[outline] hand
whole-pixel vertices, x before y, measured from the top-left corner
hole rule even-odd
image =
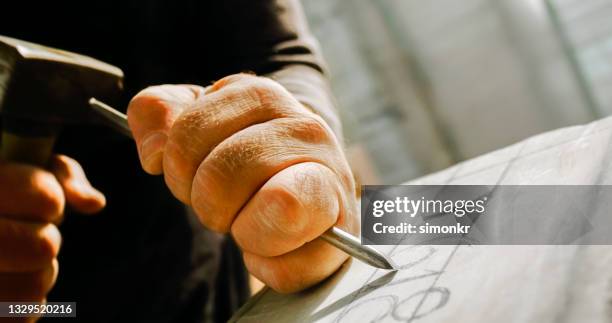
[[[134,135],[143,169],[151,174],[163,174],[167,185],[175,196],[184,203],[192,206],[203,224],[214,231],[231,233],[242,250],[245,263],[251,273],[272,288],[280,292],[292,292],[311,286],[333,273],[347,258],[346,254],[316,238],[334,224],[356,234],[359,226],[357,218],[354,180],[339,143],[323,119],[301,104],[279,84],[270,79],[242,74],[225,77],[207,89],[188,85],[166,85],[147,88],[133,98],[128,109],[128,120]]]
[[[56,258],[60,247],[61,235],[56,225],[61,221],[65,202],[78,211],[85,213],[97,212],[105,206],[104,196],[89,184],[80,165],[75,161],[65,156],[57,155],[52,157],[49,171],[23,164],[0,161],[0,301],[23,302],[27,301],[42,302],[53,285],[58,272],[58,263]]]

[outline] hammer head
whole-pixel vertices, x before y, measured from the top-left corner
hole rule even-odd
[[[123,72],[116,67],[86,56],[43,46],[7,37],[0,36],[0,114],[4,120],[19,120],[5,125],[16,128],[10,130],[19,133],[37,132],[30,124],[51,124],[58,125],[70,123],[96,122],[96,115],[88,106],[89,98],[94,97],[110,102],[118,100],[122,88]]]

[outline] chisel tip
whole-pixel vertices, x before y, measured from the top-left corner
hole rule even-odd
[[[367,245],[362,245],[358,239],[350,234],[336,227],[333,227],[321,236],[324,240],[350,255],[376,268],[390,270],[397,270],[398,268],[393,261],[377,250]]]
[[[376,267],[382,269],[391,270],[395,271],[398,270],[398,266],[390,259],[383,255],[377,252],[373,261]]]

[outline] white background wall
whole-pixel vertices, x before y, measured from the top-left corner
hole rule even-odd
[[[612,113],[612,0],[427,0],[303,0],[303,5],[313,31],[320,41],[331,71],[332,85],[339,102],[349,143],[349,156],[363,183],[398,183],[445,167],[454,163],[510,144],[537,133],[569,125],[583,123]]]

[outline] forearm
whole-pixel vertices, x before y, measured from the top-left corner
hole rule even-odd
[[[341,143],[343,138],[341,124],[327,78],[319,71],[307,66],[301,65],[290,65],[269,74],[268,76],[283,85],[300,102],[322,117],[332,129]]]
[[[332,129],[340,141],[342,141],[342,130],[341,125],[327,78],[324,60],[321,55],[317,41],[311,34],[300,4],[297,0],[282,1],[286,7],[280,10],[282,14],[282,19],[286,25],[293,26],[294,37],[278,45],[281,53],[270,57],[280,62],[287,62],[269,76],[281,84],[301,102],[322,117]]]

